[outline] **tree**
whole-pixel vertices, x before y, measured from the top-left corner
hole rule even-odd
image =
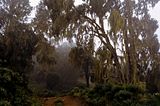
[[[50,38],[50,44],[52,40],[53,41],[57,41],[60,39],[58,38],[64,38],[64,36],[58,36],[64,34],[64,35],[66,34],[62,33],[63,31],[64,33],[65,29],[68,25],[70,18],[69,18],[71,14],[65,14],[67,11],[67,13],[72,9],[73,1],[71,0],[42,0],[38,6],[37,8],[37,12],[36,17],[33,21],[33,26],[36,32],[37,33],[43,37],[44,36],[48,36],[46,37]],[[52,42],[54,43],[56,42]]]
[[[31,59],[31,56],[33,52],[34,45],[36,44],[37,40],[37,39],[33,31],[30,29],[28,24],[24,22],[28,21],[27,20],[27,15],[29,15],[31,8],[28,0],[3,0],[5,1],[1,1],[2,5],[1,11],[2,13],[1,17],[2,17],[3,26],[1,26],[1,42],[4,48],[2,48],[3,50],[3,55],[0,56],[2,56],[1,59],[5,61],[7,60],[9,66],[19,65],[19,68],[18,70],[17,71],[25,68],[24,67],[28,60]],[[18,69],[18,66],[14,66],[17,67]],[[23,67],[23,68],[20,68],[21,67]],[[18,64],[22,64],[20,65]],[[11,68],[13,68],[12,66]],[[15,63],[17,64],[14,64]]]
[[[30,13],[32,8],[29,4],[29,0],[0,0],[0,6],[1,4],[0,13],[1,24],[0,31],[0,65],[1,69],[0,70],[1,82],[0,86],[1,90],[4,90],[5,94],[3,95],[2,100],[8,101],[10,105],[14,105],[18,106],[23,105],[31,105],[30,100],[31,92],[29,91],[28,84],[28,80],[27,75],[29,71],[31,71],[33,63],[32,58],[33,53],[34,55],[34,47],[37,43],[38,39],[28,23],[27,22],[27,18]]]
[[[1,26],[1,33],[4,34],[8,32],[9,31],[14,31],[16,26],[17,26],[17,24],[21,23],[21,24],[26,22],[29,19],[27,18],[30,13],[32,8],[31,7],[29,4],[29,0],[2,0],[0,1],[1,5],[0,3],[1,7],[0,9],[1,15],[1,21],[3,22],[3,26]]]
[[[120,83],[131,83],[135,84],[138,83],[139,75],[138,77],[137,55],[139,40],[140,42],[144,40],[143,36],[154,36],[154,32],[155,32],[157,28],[156,21],[150,18],[149,14],[148,13],[148,7],[149,5],[154,6],[158,1],[158,0],[153,2],[149,1],[137,2],[126,0],[123,2],[117,0],[113,1],[106,1],[102,0],[100,1],[92,0],[88,0],[83,4],[77,7],[76,10],[78,12],[79,16],[82,21],[81,26],[78,26],[78,30],[79,32],[77,35],[77,40],[80,40],[80,43],[84,44],[83,43],[80,38],[87,36],[88,38],[93,36],[97,38],[101,41],[102,45],[109,54],[111,54],[111,61],[107,66],[113,66],[111,70],[116,70],[115,77],[116,75],[118,80],[119,78]],[[121,54],[123,58],[121,59],[118,55],[118,49],[122,50]],[[109,24],[110,29],[105,28],[105,22],[106,20]],[[104,63],[103,61],[102,66],[108,62],[105,61],[110,61],[106,56]],[[146,5],[146,6],[141,9],[140,8],[141,4]],[[154,26],[150,26],[147,24],[150,24]],[[104,70],[107,71],[108,69]],[[139,23],[139,25],[136,24]],[[143,26],[138,26],[141,25]]]
[[[89,82],[91,71],[90,69],[92,65],[92,59],[91,55],[89,55],[85,49],[86,48],[75,47],[73,48],[72,48],[69,54],[69,58],[71,63],[77,68],[82,69],[84,72],[85,77],[86,81],[86,84],[88,88],[90,84]]]
[[[150,59],[150,57],[154,57],[155,53],[158,57],[158,50],[154,53],[149,50],[149,44],[144,43],[155,36],[154,32],[155,32],[158,26],[156,21],[150,17],[148,11],[150,6],[154,7],[159,0],[151,1],[153,0],[146,0],[138,1],[126,0],[122,1],[118,0],[82,0],[85,2],[78,6],[74,6],[73,0],[64,1],[66,0],[57,1],[59,0],[50,1],[52,0],[44,0],[43,4],[48,7],[45,9],[47,10],[50,18],[49,19],[51,23],[51,30],[49,33],[49,35],[56,39],[56,37],[62,38],[66,37],[70,39],[74,37],[77,45],[77,49],[74,47],[73,51],[78,51],[78,48],[82,47],[87,55],[83,57],[91,56],[95,57],[96,63],[100,66],[95,66],[96,74],[100,74],[98,79],[102,79],[107,76],[107,79],[114,80],[115,83],[129,83],[136,84],[143,80],[140,79],[141,76],[147,77],[143,74],[147,72],[146,66],[149,66],[151,60],[155,61],[155,58]],[[95,48],[94,42],[98,39],[101,44]],[[149,60],[148,63],[142,64],[146,59]],[[80,63],[80,59],[75,60],[75,64],[79,62]],[[150,66],[153,68],[156,63],[157,62],[153,62],[154,66]],[[73,59],[78,56],[72,55]],[[145,58],[141,59],[143,54]],[[159,41],[155,44],[159,45]],[[155,46],[151,48],[158,48],[159,48]],[[142,53],[147,51],[147,54]],[[107,73],[108,75],[104,74],[103,73]],[[72,52],[76,54],[77,52]]]
[[[56,53],[57,55],[56,60],[57,64],[55,66],[55,70],[52,72],[58,74],[60,78],[61,82],[60,83],[59,89],[60,87],[62,92],[63,89],[65,91],[66,89],[66,91],[71,89],[79,84],[78,81],[78,80],[80,76],[81,70],[78,68],[73,66],[75,65],[70,62],[69,54],[71,50],[71,46],[72,48],[74,44],[65,42],[66,43],[62,43],[64,44],[58,46],[56,49]]]
[[[148,55],[148,53],[144,54],[140,54],[139,51],[149,52],[149,50],[147,50],[147,44],[145,44],[146,37],[147,39],[152,36],[155,36],[154,33],[158,27],[156,21],[150,18],[150,16],[148,13],[148,7],[149,5],[153,6],[159,1],[150,2],[152,1],[146,1],[136,2],[129,0],[124,2],[124,9],[122,9],[122,12],[124,12],[124,16],[125,20],[124,21],[125,23],[123,31],[125,31],[121,34],[123,34],[123,38],[124,40],[126,60],[128,64],[127,67],[128,71],[128,81],[134,84],[138,83],[139,77],[138,75],[144,73],[138,72],[143,70],[147,71],[144,67],[139,70],[138,69],[139,66],[137,66],[139,59],[140,58],[144,56]],[[148,58],[152,57],[152,54],[150,54]],[[144,7],[140,7],[143,5],[144,5]],[[143,61],[142,59],[140,62]],[[146,64],[149,65],[149,63]],[[151,30],[152,28],[152,32]],[[144,46],[145,45],[145,48]]]

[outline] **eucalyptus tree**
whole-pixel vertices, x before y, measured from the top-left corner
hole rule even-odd
[[[4,46],[4,48],[5,48],[3,52],[7,52],[2,55],[2,58],[7,58],[7,61],[10,61],[10,65],[13,66],[15,66],[12,64],[18,64],[18,63],[13,61],[17,61],[22,59],[20,58],[26,58],[24,57],[28,55],[30,59],[31,58],[32,48],[33,48],[36,42],[36,40],[33,31],[30,29],[28,24],[26,23],[28,18],[27,18],[30,13],[32,8],[31,7],[29,4],[29,0],[1,0],[0,2],[1,7],[0,9],[1,15],[0,15],[2,23],[3,23],[0,30],[1,35],[1,42]],[[27,63],[23,60],[24,61],[19,63],[24,63],[25,64]],[[24,55],[21,57],[22,53]],[[26,60],[27,61],[28,57]],[[24,66],[23,64],[22,66]],[[26,52],[27,51],[29,52]]]
[[[0,2],[1,8],[0,7],[1,12],[0,10],[1,14],[1,19],[3,23],[3,27],[1,27],[1,32],[6,33],[8,31],[15,30],[16,25],[20,23],[26,23],[27,19],[28,21],[28,16],[30,13],[32,9],[32,8],[29,3],[29,0],[1,0]]]
[[[39,40],[36,46],[35,47],[34,62],[35,60],[35,70],[37,74],[37,71],[47,74],[49,72],[47,71],[53,70],[53,68],[56,63],[55,59],[56,55],[55,50],[55,42],[51,42],[54,40],[52,35],[52,22],[49,10],[48,9],[45,5],[43,1],[42,0],[36,8],[37,11],[36,12],[35,18],[32,20],[31,25],[36,35],[38,36]]]
[[[0,101],[5,101],[10,105],[18,105],[16,106],[23,105],[31,105],[30,101],[30,97],[28,85],[28,79],[26,73],[27,73],[31,70],[32,62],[32,56],[34,52],[34,47],[36,44],[38,39],[37,38],[27,22],[28,18],[28,16],[31,12],[32,8],[29,3],[29,0],[0,0],[0,18],[1,22],[0,31],[0,64],[1,70],[0,68],[1,73],[0,78],[1,76],[0,87],[1,91],[0,92],[4,94],[1,99]],[[3,105],[7,105],[5,104],[0,104]]]
[[[77,46],[81,46],[85,48],[88,48],[88,50],[91,50],[91,54],[89,53],[87,54],[93,55],[94,51],[94,38],[97,37],[103,42],[103,45],[106,45],[106,49],[109,49],[110,53],[111,51],[112,56],[111,56],[113,61],[112,64],[115,63],[118,71],[118,75],[116,76],[120,76],[121,83],[122,81],[122,73],[120,69],[120,65],[116,51],[116,50],[112,45],[107,34],[105,33],[107,33],[104,28],[104,24],[103,19],[106,18],[106,13],[111,11],[113,5],[117,3],[116,1],[111,1],[107,2],[102,0],[103,1],[87,1],[87,3],[76,7],[74,5],[72,0],[65,1],[65,0],[60,1],[56,0],[44,0],[43,2],[47,7],[44,6],[48,11],[51,23],[51,31],[49,31],[49,35],[54,37],[56,39],[57,37],[64,38],[64,37],[71,38],[74,36],[76,39]],[[103,9],[103,12],[97,11],[98,8],[99,10],[102,6],[103,8],[104,3],[105,5]],[[99,22],[97,23],[96,21],[99,17]],[[95,6],[96,3],[96,8]],[[88,45],[90,46],[85,46]]]
[[[142,65],[137,66],[139,61],[140,62],[144,61],[146,60],[139,60],[143,58],[140,57],[144,57],[148,55],[147,59],[148,59],[154,55],[151,54],[147,54],[151,51],[148,48],[148,44],[145,43],[147,39],[153,41],[153,40],[149,39],[153,37],[153,38],[157,39],[154,34],[157,28],[158,28],[157,23],[154,19],[151,18],[148,12],[150,7],[154,7],[158,0],[153,1],[149,0],[149,1],[144,0],[135,2],[137,1],[125,0],[123,6],[124,6],[122,9],[122,14],[124,18],[124,26],[122,34],[124,45],[125,52],[124,53],[127,66],[126,67],[128,71],[126,72],[128,81],[134,83],[134,84],[138,82],[139,78],[138,74],[139,75],[141,75],[143,74],[139,71],[145,70],[143,73],[147,71],[144,67],[139,70],[138,67]],[[145,54],[140,54],[139,50],[140,51],[143,51],[147,53]],[[147,61],[145,62],[149,62],[147,64],[148,67],[150,63],[151,62]],[[159,44],[156,40],[157,44],[158,46]],[[157,48],[156,46],[152,47],[152,48],[156,47]],[[156,53],[158,53],[157,51]]]
[[[73,26],[69,23],[72,23],[78,19],[78,16],[76,20],[75,17],[71,17],[72,15],[76,16],[75,11],[74,9],[73,11],[73,3],[75,3],[71,0],[66,1],[64,0],[44,0],[39,4],[36,17],[33,22],[33,26],[37,34],[38,34],[43,37],[43,36],[47,36],[49,38],[50,44],[54,44],[56,43],[51,41],[57,41],[62,39],[66,37],[67,37],[70,41],[73,36],[73,34],[69,28],[68,30],[68,28],[70,24],[72,28]],[[84,68],[86,69],[86,73],[88,73],[88,74],[84,74],[88,76],[89,76],[88,70],[88,65]],[[81,68],[82,64],[80,63],[78,63]],[[89,79],[87,76],[87,84],[89,80]],[[91,44],[91,40],[87,42]],[[79,61],[79,62],[84,60],[84,58]],[[83,42],[84,44],[85,46],[86,42]],[[78,60],[74,61],[74,64],[76,64],[75,62]],[[80,44],[82,45],[82,42],[81,41]],[[74,60],[73,58],[71,59]],[[44,52],[46,52],[45,50]],[[71,52],[70,54],[72,54]],[[74,56],[70,56],[72,57]],[[87,85],[89,85],[88,83]]]
[[[69,22],[70,16],[72,14],[67,14],[70,10],[73,3],[73,1],[71,0],[66,0],[68,1],[62,0],[41,0],[39,5],[37,7],[37,11],[36,16],[33,21],[33,28],[34,28],[36,33],[41,35],[43,36],[47,36],[49,38],[54,38],[49,41],[58,41],[60,37],[61,38],[65,38],[62,36],[61,36],[64,29],[65,29]]]
[[[77,7],[76,10],[79,14],[79,16],[83,22],[81,26],[81,31],[79,26],[78,28],[80,31],[79,35],[77,33],[77,38],[81,38],[79,36],[83,36],[97,37],[101,42],[105,49],[109,52],[107,56],[105,57],[106,59],[107,60],[102,63],[106,63],[110,60],[111,61],[110,65],[108,63],[107,66],[112,65],[113,69],[117,71],[114,75],[116,76],[117,74],[117,80],[118,78],[120,82],[127,83],[131,83],[135,84],[138,82],[139,76],[138,77],[139,72],[137,64],[138,64],[138,59],[137,55],[139,55],[138,53],[139,47],[145,48],[147,52],[147,47],[142,46],[138,43],[140,42],[144,45],[148,45],[143,42],[145,39],[154,38],[155,34],[153,33],[156,31],[157,27],[157,23],[154,19],[150,18],[150,16],[148,12],[149,11],[149,7],[154,7],[158,0],[154,1],[136,1],[126,0],[122,2],[122,1],[115,0],[109,1],[102,0],[98,1],[94,0],[88,0],[83,4]],[[118,55],[118,50],[119,48],[122,52],[120,53],[124,58],[121,59]],[[151,48],[158,48],[155,50],[159,50],[159,48],[155,46]],[[148,58],[152,57],[153,55],[154,54],[150,54]],[[159,44],[156,40],[156,44],[159,45]],[[108,23],[108,29],[106,23]],[[154,53],[158,54],[158,51]],[[111,59],[108,59],[109,55]],[[109,70],[109,68],[105,70],[105,71]]]
[[[87,87],[91,86],[90,85],[90,83],[91,75],[90,77],[91,73],[91,68],[94,68],[92,67],[93,63],[93,56],[89,54],[88,53],[85,49],[84,47],[75,47],[73,48],[72,48],[69,54],[70,61],[75,68],[75,69],[78,68],[83,70],[85,77]]]
[[[158,27],[156,21],[150,17],[148,12],[150,7],[154,7],[159,0],[137,0],[139,1],[131,0],[123,0],[125,1],[117,0],[83,0],[84,2],[83,4],[76,6],[74,5],[74,1],[70,0],[43,0],[44,8],[48,15],[47,14],[48,19],[46,19],[47,24],[49,20],[50,31],[47,31],[49,36],[53,36],[53,39],[59,38],[63,38],[68,37],[66,38],[70,39],[74,36],[77,46],[84,48],[86,54],[95,57],[95,60],[99,61],[99,66],[95,66],[94,71],[97,71],[97,75],[98,74],[102,74],[102,80],[106,75],[110,80],[114,79],[115,82],[120,83],[131,83],[135,84],[139,82],[139,78],[141,73],[140,71],[143,69],[139,69],[139,64],[146,60],[141,60],[142,56],[141,51],[150,52],[144,55],[148,60],[147,67],[150,63],[150,57],[152,57],[154,53],[152,53],[148,48],[150,47],[145,42],[150,38],[154,38],[155,34],[154,33]],[[94,43],[97,39],[101,42],[100,46],[96,47]],[[145,74],[146,73],[147,69],[144,69]],[[155,59],[152,58],[153,62]],[[102,56],[104,58],[99,58]],[[140,65],[141,68],[144,67]],[[158,54],[158,51],[155,52]],[[99,73],[98,72],[101,70],[101,72]],[[159,44],[157,41],[157,45]]]

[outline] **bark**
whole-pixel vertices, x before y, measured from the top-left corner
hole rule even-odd
[[[85,75],[86,83],[87,87],[89,87],[90,86],[89,81],[90,74],[89,69],[89,64],[90,66],[89,62],[89,58],[87,56],[85,60],[84,59],[84,63],[83,67]]]
[[[128,22],[128,24],[126,23],[127,28],[128,26],[127,31],[128,29],[130,36],[129,35],[130,38],[129,43],[127,43],[126,44],[126,51],[128,55],[128,67],[130,83],[136,84],[137,82],[137,69],[136,54],[135,39],[135,35],[133,29],[134,29],[132,25],[132,12],[131,7],[132,9],[131,4],[131,0],[126,0],[126,18]],[[128,47],[128,44],[131,44],[130,45],[129,49],[128,49],[127,45]],[[127,37],[129,36],[127,36],[126,37],[126,41],[128,41]],[[126,34],[127,35],[127,32]]]

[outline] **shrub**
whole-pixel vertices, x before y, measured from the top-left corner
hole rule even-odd
[[[125,88],[127,91],[131,92],[135,95],[138,95],[139,93],[143,93],[143,90],[137,86],[135,85],[126,85]]]
[[[81,97],[89,106],[160,106],[160,94],[158,93],[154,95],[149,94],[144,92],[142,89],[135,85],[121,85],[103,84],[98,84],[93,88],[82,88],[84,87],[79,88],[77,87],[72,90],[71,89],[70,95]]]
[[[11,105],[15,106],[30,105],[31,105],[30,94],[30,92],[27,87],[26,83],[23,82],[23,75],[22,77],[19,73],[9,69],[5,68],[0,68],[0,97],[1,95],[0,100],[0,104],[7,104],[5,105],[7,106]],[[0,105],[2,106],[4,105]]]
[[[62,98],[57,98],[54,103],[55,103],[55,106],[64,106],[64,104]]]
[[[133,93],[130,92],[125,90],[121,90],[115,94],[114,97],[116,100],[121,101],[129,99],[133,99],[132,98]]]
[[[12,106],[11,103],[5,100],[1,100],[0,102],[0,106]]]

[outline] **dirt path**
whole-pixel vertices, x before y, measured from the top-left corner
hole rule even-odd
[[[64,104],[64,106],[84,106],[86,105],[82,104],[82,101],[79,99],[74,97],[68,96],[63,96],[65,97],[60,97]],[[49,98],[45,98],[43,104],[43,106],[55,106],[54,102],[55,102],[57,98],[55,97],[51,97]]]

